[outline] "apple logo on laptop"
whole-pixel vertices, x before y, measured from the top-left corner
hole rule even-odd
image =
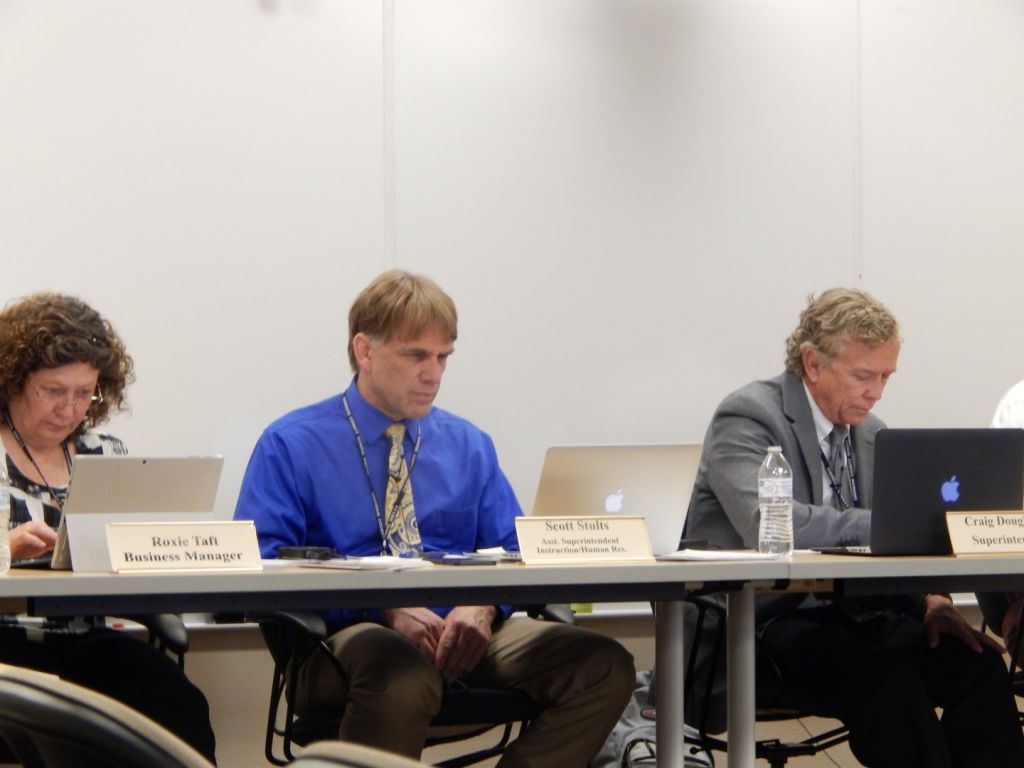
[[[605,498],[605,511],[608,513],[618,513],[622,511],[623,507],[624,494],[621,488],[616,491]]]
[[[941,493],[942,497],[945,502],[954,502],[958,501],[960,495],[959,490],[959,482],[954,474],[950,479],[944,482],[941,487]]]

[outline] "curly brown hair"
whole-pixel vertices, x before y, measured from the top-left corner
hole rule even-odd
[[[0,313],[0,409],[6,408],[11,400],[22,394],[27,376],[34,371],[76,363],[85,363],[99,370],[98,386],[103,397],[101,401],[93,404],[76,430],[79,434],[106,421],[112,409],[119,411],[127,409],[126,389],[135,379],[133,362],[120,338],[106,319],[80,299],[62,294],[44,292],[30,295],[9,303]]]
[[[833,359],[841,354],[844,345],[851,340],[872,348],[899,337],[899,325],[890,310],[875,298],[863,291],[845,288],[830,288],[817,297],[812,294],[808,299],[808,306],[800,315],[799,324],[787,340],[786,353],[787,369],[799,376],[803,375],[803,350],[808,347],[816,349],[827,358]]]

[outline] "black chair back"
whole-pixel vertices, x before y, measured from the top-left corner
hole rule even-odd
[[[51,675],[17,667],[0,666],[0,734],[19,763],[26,768],[212,768],[208,761],[175,736],[133,710],[103,695],[61,680]]]

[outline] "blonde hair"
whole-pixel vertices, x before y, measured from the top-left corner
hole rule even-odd
[[[887,308],[867,293],[859,290],[844,288],[833,288],[825,291],[816,298],[813,294],[808,297],[808,307],[801,313],[798,326],[788,338],[786,344],[786,364],[788,369],[799,376],[803,375],[803,350],[813,348],[830,360],[834,360],[842,351],[845,344],[851,340],[872,348],[898,337],[899,327],[895,318]]]
[[[457,339],[457,312],[453,301],[437,284],[427,277],[398,270],[383,273],[371,282],[356,298],[349,312],[349,329],[348,356],[353,373],[358,373],[358,364],[354,352],[353,339],[360,332],[376,342],[387,342],[402,333],[417,337],[428,325],[437,325],[452,343]]]

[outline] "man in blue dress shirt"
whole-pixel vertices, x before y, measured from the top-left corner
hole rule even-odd
[[[491,439],[467,421],[433,406],[458,331],[455,304],[436,284],[424,277],[394,270],[380,275],[358,296],[349,313],[349,358],[355,377],[343,393],[293,412],[270,424],[257,443],[245,474],[235,517],[255,521],[263,557],[276,557],[280,546],[328,546],[345,555],[417,554],[423,551],[465,552],[487,547],[518,549],[513,519],[522,511],[501,469]],[[615,641],[582,628],[519,617],[508,620],[512,607],[491,605],[331,612],[329,645],[345,674],[339,674],[329,659],[315,653],[301,668],[296,708],[300,713],[323,707],[345,707],[339,737],[418,758],[445,684],[521,689],[545,709],[503,755],[500,766],[585,766],[603,743],[631,695],[635,677],[631,656]]]

